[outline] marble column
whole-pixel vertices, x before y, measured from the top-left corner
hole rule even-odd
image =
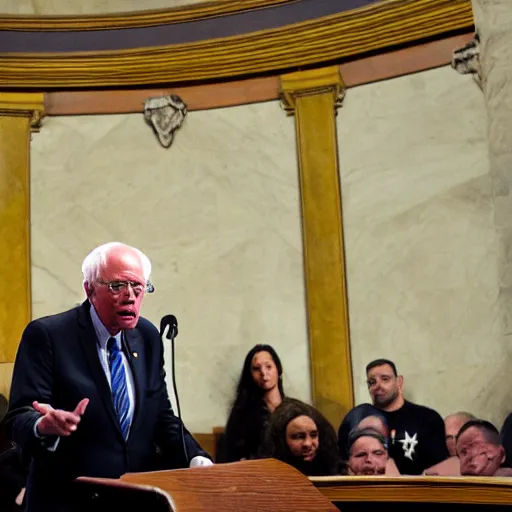
[[[0,95],[0,239],[3,243],[0,254],[0,392],[7,392],[9,384],[12,366],[22,331],[31,318],[30,247],[30,200],[29,155],[31,131],[37,129],[44,112],[44,99],[42,93],[2,93]]]
[[[323,69],[292,73],[281,77],[282,98],[285,109],[295,116],[297,146],[302,206],[302,223],[311,370],[312,393],[315,406],[337,427],[346,413],[353,405],[353,397],[347,295],[346,286],[342,214],[338,162],[337,133],[335,120],[336,110],[343,98],[343,83],[337,66]]]

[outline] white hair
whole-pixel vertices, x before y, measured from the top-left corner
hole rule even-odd
[[[152,268],[150,260],[143,252],[136,248],[119,242],[110,242],[95,248],[86,256],[82,264],[83,283],[91,283],[99,278],[100,270],[106,263],[107,256],[110,250],[115,247],[122,247],[130,249],[136,252],[140,258],[143,268],[145,284],[149,283]]]

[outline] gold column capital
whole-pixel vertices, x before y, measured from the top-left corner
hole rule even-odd
[[[296,110],[297,98],[309,95],[331,93],[333,97],[334,109],[341,107],[345,93],[345,85],[338,66],[328,67],[303,71],[298,71],[280,76],[280,95],[282,104],[284,109],[288,115],[294,115]]]
[[[5,92],[0,92],[0,116],[25,117],[29,118],[31,131],[39,131],[41,125],[41,121],[44,116],[44,93]]]

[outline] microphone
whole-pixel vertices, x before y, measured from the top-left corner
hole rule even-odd
[[[178,326],[176,317],[173,315],[165,315],[160,322],[160,335],[162,338],[162,340],[167,339],[173,341],[178,334]]]
[[[171,357],[172,379],[173,392],[175,397],[178,417],[180,421],[180,435],[182,443],[183,452],[186,463],[186,467],[188,467],[190,462],[185,441],[184,426],[181,416],[181,412],[178,394],[175,373],[175,338],[178,333],[178,325],[176,317],[173,315],[166,315],[161,319],[160,326],[160,336],[163,344],[167,341],[171,341]]]

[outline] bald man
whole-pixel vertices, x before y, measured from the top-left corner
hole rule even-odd
[[[466,412],[458,412],[453,414],[449,415],[444,419],[445,427],[445,435],[446,443],[450,456],[452,457],[457,455],[456,450],[456,437],[460,430],[468,421],[474,420],[477,418],[470,413]]]

